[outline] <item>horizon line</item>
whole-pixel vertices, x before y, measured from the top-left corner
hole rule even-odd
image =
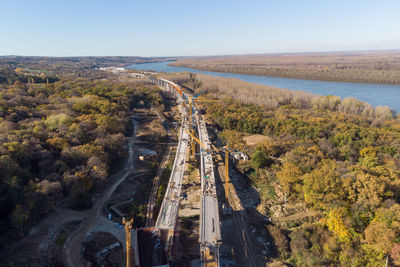
[[[174,56],[143,56],[133,55],[129,56],[125,55],[98,55],[92,56],[87,55],[75,56],[77,55],[71,56],[61,56],[39,55],[17,55],[13,54],[7,55],[0,55],[0,58],[15,57],[35,57],[40,58],[38,57],[47,58],[82,58],[84,57],[89,58],[112,57],[123,57],[128,58],[126,57],[147,58],[173,58],[196,57],[216,57],[239,56],[264,55],[296,54],[313,54],[336,53],[358,53],[362,52],[366,53],[381,52],[400,52],[400,48],[392,48],[388,49],[372,49],[350,50],[331,50],[309,51],[305,51],[289,52],[291,51],[283,52],[274,52],[256,53],[220,54],[198,55]]]

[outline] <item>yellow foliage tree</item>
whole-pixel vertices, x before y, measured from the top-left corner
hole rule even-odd
[[[226,129],[221,132],[221,136],[224,140],[228,142],[228,144],[231,148],[239,150],[243,150],[245,145],[245,143],[243,139],[243,134],[240,132],[233,130],[228,130]]]
[[[292,162],[288,161],[290,162],[286,162],[282,165],[281,170],[276,173],[277,176],[282,186],[285,191],[285,193],[289,194],[292,190],[292,188],[293,184],[300,180],[303,173],[301,171],[297,165]]]
[[[351,241],[351,234],[344,223],[344,215],[347,211],[343,208],[335,208],[331,210],[330,210],[327,217],[326,222],[327,225],[329,230],[334,234],[336,238],[342,242],[346,242],[347,243]]]
[[[46,140],[46,144],[47,143],[56,148],[61,150],[67,147],[68,145],[68,140],[64,138],[56,137],[54,138],[53,138]]]
[[[364,166],[368,168],[372,168],[377,166],[379,162],[378,163],[377,153],[377,149],[373,147],[364,147],[360,152],[360,156],[359,161],[360,165]]]
[[[16,68],[14,71],[19,74],[22,74],[24,72],[23,69],[19,68]]]

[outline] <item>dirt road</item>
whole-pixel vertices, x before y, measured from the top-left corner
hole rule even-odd
[[[99,199],[95,200],[94,206],[89,210],[85,212],[85,216],[79,228],[70,235],[65,244],[63,249],[64,251],[63,255],[66,266],[72,267],[81,266],[85,266],[82,256],[81,249],[81,244],[87,234],[95,225],[101,215],[104,206],[106,202],[110,197],[117,187],[121,184],[134,168],[133,160],[134,158],[134,149],[133,145],[135,141],[135,138],[137,126],[137,122],[132,118],[133,127],[134,131],[132,137],[128,139],[129,156],[125,167],[122,172],[118,173],[121,176],[105,194]]]

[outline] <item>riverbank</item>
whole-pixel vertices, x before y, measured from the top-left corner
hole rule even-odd
[[[166,62],[158,62],[156,63],[152,63],[136,65],[130,65],[126,67],[129,68],[147,71],[153,70],[153,71],[170,73],[181,72],[191,72],[197,74],[203,74],[216,77],[233,78],[239,79],[243,81],[255,84],[270,86],[278,88],[284,88],[295,91],[311,92],[311,93],[319,95],[333,95],[338,96],[343,99],[349,97],[354,97],[362,101],[369,103],[373,106],[387,106],[397,111],[400,111],[400,102],[397,100],[400,99],[400,85],[374,84],[347,82],[335,82],[312,80],[297,79],[262,76],[242,74],[215,72],[199,70],[188,68],[171,66]]]
[[[385,51],[344,52],[326,53],[295,53],[277,54],[243,55],[218,57],[205,57],[183,58],[169,64],[175,66],[185,67],[202,70],[218,72],[234,73],[255,75],[299,79],[331,81],[383,84],[400,84],[400,52],[396,50],[389,50]]]

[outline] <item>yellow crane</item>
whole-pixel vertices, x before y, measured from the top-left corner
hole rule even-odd
[[[126,266],[129,267],[136,265],[134,263],[132,266],[132,262],[134,262],[134,260],[131,254],[131,230],[133,226],[133,219],[126,219],[124,216],[122,222],[123,223],[125,227],[126,243]]]
[[[191,136],[192,140],[193,140],[199,144],[207,153],[209,153],[213,151],[218,152],[224,152],[225,156],[225,166],[224,189],[225,193],[226,201],[224,209],[223,209],[225,214],[231,213],[231,208],[229,204],[230,192],[229,188],[231,181],[230,183],[229,170],[229,153],[232,149],[227,145],[223,146],[225,147],[217,148],[213,145],[211,149],[208,149],[193,133],[186,129],[186,132]]]
[[[192,124],[191,131],[191,136],[193,136],[195,135],[193,119],[193,113],[192,109],[193,105],[193,102],[219,102],[222,100],[206,99],[196,99],[201,93],[196,94],[198,95],[193,96],[189,96],[187,100],[184,100],[181,102],[186,103],[187,101],[188,105],[188,117],[187,121],[188,121]],[[192,137],[191,144],[191,153],[193,158],[194,158],[195,152],[195,142]]]
[[[192,117],[192,110],[193,102],[221,102],[221,100],[215,99],[198,99],[196,98],[202,94],[200,93],[194,96],[189,96],[187,101],[188,103],[189,113],[189,117]]]

